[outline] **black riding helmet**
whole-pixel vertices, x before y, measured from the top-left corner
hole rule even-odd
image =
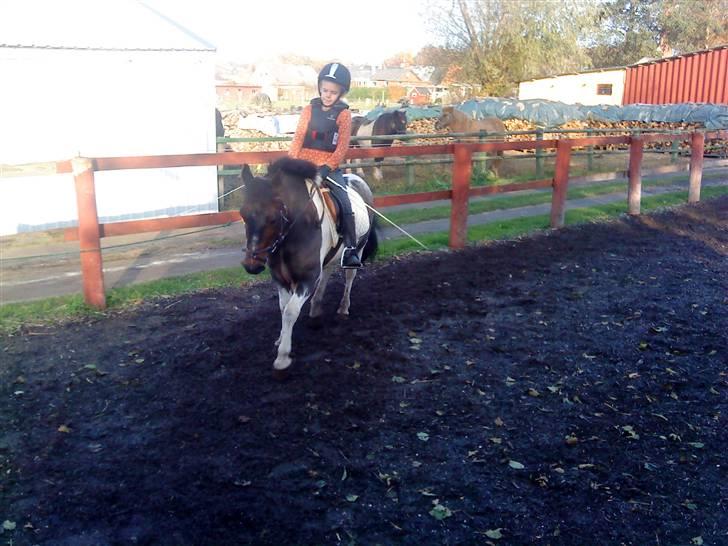
[[[342,95],[346,93],[350,90],[351,76],[349,69],[340,63],[327,63],[320,72],[318,78],[318,87],[320,92],[321,81],[325,80],[340,84],[343,88]]]

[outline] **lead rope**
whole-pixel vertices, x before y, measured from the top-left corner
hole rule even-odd
[[[362,199],[363,204],[370,210],[380,217],[382,218],[400,231],[418,244],[424,249],[427,250],[427,247],[417,239],[405,230],[384,215],[368,204]],[[348,193],[349,189],[341,185],[330,177],[327,176],[327,180]]]

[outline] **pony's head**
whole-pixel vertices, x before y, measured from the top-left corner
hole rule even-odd
[[[449,127],[453,124],[455,120],[454,107],[450,106],[444,106],[440,116],[437,120],[435,124],[435,129],[440,130],[445,129]]]
[[[245,255],[242,264],[248,273],[257,274],[263,271],[270,257],[280,248],[297,219],[297,229],[308,224],[311,216],[314,224],[317,218],[314,207],[306,211],[310,198],[306,189],[305,180],[315,178],[317,170],[315,165],[307,161],[284,157],[269,166],[266,177],[254,177],[248,165],[244,165],[241,173],[243,205],[239,211],[245,223],[246,237]]]
[[[403,110],[396,110],[390,113],[382,114],[379,119],[380,122],[375,133],[385,135],[393,135],[406,134],[407,126],[406,112]]]
[[[242,170],[241,176],[243,184],[242,194],[243,202],[240,213],[245,224],[246,242],[245,254],[242,264],[248,273],[257,274],[263,271],[270,255],[276,248],[276,241],[280,238],[287,220],[285,207],[279,198],[273,182],[269,178],[255,177],[246,163]]]

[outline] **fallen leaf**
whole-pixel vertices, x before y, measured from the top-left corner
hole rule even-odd
[[[691,539],[691,543],[696,545],[699,546],[703,545],[704,543],[702,536],[696,536],[698,537],[694,537]]]
[[[450,509],[443,505],[442,506],[437,499],[432,502],[436,505],[433,508],[429,513],[437,520],[442,520],[453,515]]]
[[[360,497],[357,495],[353,494],[350,494],[346,495],[346,500],[349,502],[354,502]]]
[[[496,417],[495,421],[494,419],[494,424],[499,427],[504,426],[504,422],[500,417]]]
[[[576,435],[571,434],[567,436],[566,435],[565,440],[567,445],[574,445],[578,443],[578,439]]]
[[[403,377],[399,376],[392,376],[391,381],[397,383],[404,383],[405,381],[405,379]]]
[[[704,444],[701,442],[689,442],[688,445],[700,449],[704,447]]]
[[[527,390],[529,396],[535,397],[539,397],[540,395],[539,391],[533,388],[529,388],[528,391]]]
[[[502,538],[502,533],[500,532],[501,528],[500,528],[492,530],[488,530],[485,532],[486,536],[492,539],[497,539],[495,540]]]
[[[71,430],[68,426],[64,425],[60,425],[57,430],[62,433],[70,433],[71,431]]]
[[[3,530],[10,531],[15,530],[16,528],[16,523],[12,521],[6,520],[5,520],[2,525]]]
[[[516,469],[523,469],[525,468],[524,465],[519,462],[512,460],[510,460],[509,463],[508,463],[511,468]]]
[[[629,439],[631,439],[636,440],[640,438],[638,434],[634,431],[633,427],[628,425],[626,425],[621,427],[621,428],[627,435]]]
[[[429,440],[429,436],[427,433],[423,432],[418,432],[417,435],[418,439],[424,442],[426,442]]]

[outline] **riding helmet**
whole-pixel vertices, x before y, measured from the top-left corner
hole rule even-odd
[[[351,75],[349,69],[340,63],[327,63],[320,72],[318,78],[318,84],[319,88],[323,80],[331,81],[342,86],[344,94],[349,91],[351,82]]]

